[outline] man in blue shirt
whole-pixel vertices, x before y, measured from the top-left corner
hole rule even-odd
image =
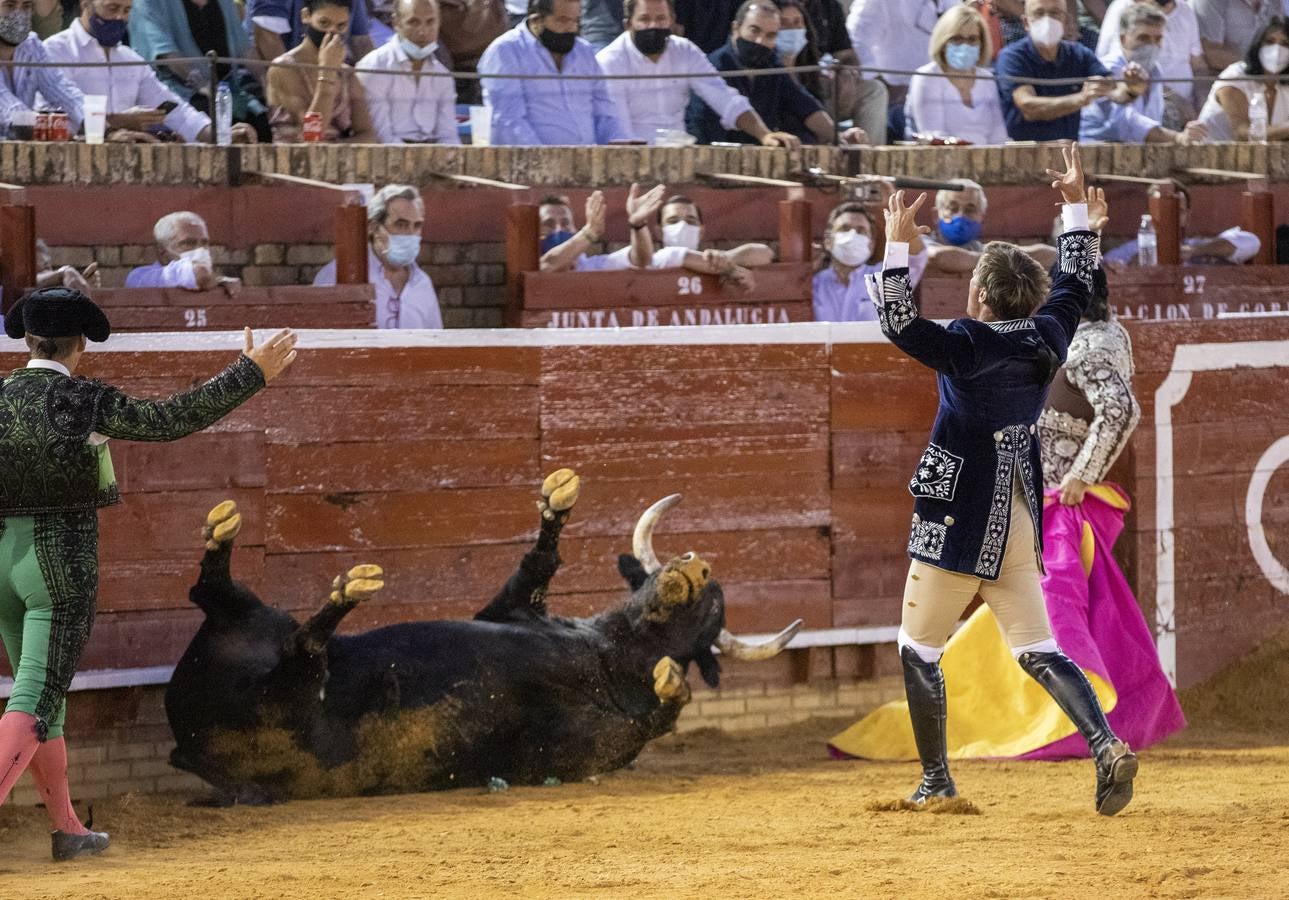
[[[578,37],[580,0],[533,0],[528,18],[495,40],[485,51],[477,66],[482,78],[485,103],[492,108],[491,137],[492,144],[531,145],[575,145],[602,144],[631,138],[602,79],[553,78],[545,76],[603,76],[591,45]],[[543,76],[538,79],[512,76]]]
[[[1108,77],[1110,73],[1088,48],[1078,43],[1062,40],[1066,24],[1067,9],[1065,0],[1026,0],[1024,20],[1029,36],[1006,47],[998,56],[995,71],[1008,134],[1011,139],[1035,141],[1076,140],[1079,136],[1081,109],[1098,99],[1107,97],[1120,104],[1130,102],[1135,96],[1129,92],[1132,87],[1140,93],[1147,77],[1138,66],[1129,65],[1123,73],[1127,83],[1117,85]],[[1054,85],[1018,84],[1010,79],[1015,77],[1055,79],[1083,78],[1082,84]]]
[[[1158,63],[1168,19],[1156,4],[1135,3],[1127,8],[1122,14],[1119,47],[1103,59],[1114,77],[1121,77],[1131,65],[1139,66],[1149,78],[1141,94],[1128,103],[1120,105],[1109,98],[1098,99],[1082,110],[1080,139],[1085,142],[1174,143],[1182,145],[1203,141],[1207,133],[1205,126],[1197,121],[1188,122],[1182,131],[1172,131],[1161,124],[1165,114],[1164,88],[1159,80],[1162,76]]]
[[[785,74],[726,77],[726,81],[749,99],[753,108],[771,131],[791,134],[808,143],[833,144],[835,131],[833,120],[809,91]],[[775,50],[780,24],[780,12],[772,0],[747,0],[739,7],[732,25],[730,39],[708,57],[718,71],[724,71],[779,67]],[[686,129],[703,143],[722,142],[757,143],[745,132],[724,129],[717,113],[695,95],[686,112]]]

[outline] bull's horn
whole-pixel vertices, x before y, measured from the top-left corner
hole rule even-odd
[[[736,660],[751,661],[760,661],[772,658],[782,651],[801,629],[803,625],[802,619],[797,619],[773,638],[761,644],[751,644],[738,639],[726,629],[722,629],[715,643],[716,648],[724,655]]]
[[[652,537],[654,528],[664,512],[681,500],[681,494],[672,494],[656,502],[643,513],[637,523],[633,535],[633,554],[649,575],[659,571],[662,567],[653,548]]]

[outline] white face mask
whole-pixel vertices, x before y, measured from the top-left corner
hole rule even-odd
[[[189,261],[195,266],[206,268],[212,268],[212,260],[209,248],[205,247],[199,247],[181,253],[178,257]]]
[[[832,237],[830,252],[833,258],[845,266],[858,267],[868,262],[872,252],[872,242],[869,236],[853,230],[836,232]]]
[[[698,250],[701,232],[701,227],[682,221],[662,226],[662,232],[665,246],[680,247],[693,251]]]
[[[1259,49],[1259,60],[1264,70],[1271,74],[1280,74],[1289,64],[1289,48],[1278,44],[1266,44]]]
[[[1044,47],[1054,47],[1060,42],[1064,33],[1064,25],[1059,19],[1049,16],[1043,16],[1029,23],[1028,32],[1035,44]]]

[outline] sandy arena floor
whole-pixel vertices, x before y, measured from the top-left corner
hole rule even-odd
[[[1289,897],[1289,742],[1221,734],[1223,749],[1195,730],[1144,755],[1135,802],[1119,818],[1103,819],[1092,812],[1092,763],[961,763],[955,769],[960,789],[980,808],[980,816],[874,811],[870,805],[902,796],[913,787],[916,766],[829,761],[822,742],[838,723],[816,722],[746,738],[704,732],[656,742],[630,770],[587,783],[489,794],[473,790],[395,797],[299,802],[271,808],[189,809],[181,796],[131,797],[98,805],[95,818],[114,835],[114,846],[104,857],[55,866],[49,862],[43,811],[0,808],[0,898],[184,898],[657,897],[1135,897]]]

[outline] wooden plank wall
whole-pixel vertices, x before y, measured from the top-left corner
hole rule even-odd
[[[103,514],[101,615],[82,667],[133,667],[176,661],[200,620],[185,598],[200,556],[198,531],[206,510],[225,497],[237,499],[247,518],[235,560],[237,574],[285,609],[302,614],[323,601],[331,577],[355,562],[379,562],[390,574],[385,592],[346,620],[350,630],[415,618],[469,616],[505,580],[536,531],[536,485],[553,468],[571,465],[584,475],[583,497],[561,547],[565,566],[555,583],[551,603],[559,613],[586,614],[622,597],[615,556],[629,550],[633,522],[647,504],[672,491],[686,495],[656,535],[661,556],[693,549],[707,556],[728,591],[730,625],[739,632],[771,630],[800,615],[810,628],[895,624],[906,565],[904,547],[911,506],[905,485],[935,414],[934,377],[884,343],[810,341],[792,344],[356,348],[307,351],[289,376],[205,434],[170,445],[113,444],[126,501]],[[1244,520],[1244,500],[1253,466],[1273,441],[1289,433],[1289,409],[1281,400],[1287,373],[1284,368],[1196,373],[1186,399],[1173,410],[1176,432],[1178,658],[1183,684],[1209,674],[1283,621],[1283,602],[1251,558]],[[1169,371],[1177,343],[1289,340],[1289,320],[1134,324],[1144,421],[1116,474],[1138,500],[1120,550],[1150,620],[1155,596],[1153,393]],[[215,371],[231,354],[207,352],[99,353],[87,357],[85,371],[140,394],[167,394]],[[1289,471],[1278,470],[1268,488],[1264,522],[1272,549],[1289,562]],[[21,357],[4,353],[0,365],[15,366]]]

